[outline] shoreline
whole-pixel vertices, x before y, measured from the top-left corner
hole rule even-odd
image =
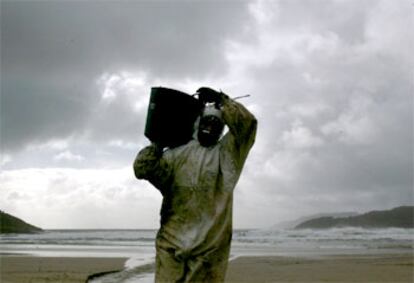
[[[305,256],[282,256],[276,255],[254,256],[243,256],[233,257],[229,264],[225,283],[243,282],[247,283],[260,282],[399,282],[414,282],[414,257],[412,249],[404,252],[368,254],[361,253],[355,254],[340,254]],[[97,278],[101,275],[124,270],[125,263],[129,258],[69,257],[42,257],[26,255],[0,255],[1,283],[51,282],[85,283],[88,278]],[[153,272],[153,265],[149,264],[128,271],[136,275],[134,278]],[[137,278],[137,282],[151,282],[148,276],[144,276],[142,281]]]

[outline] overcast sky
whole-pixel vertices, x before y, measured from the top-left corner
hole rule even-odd
[[[234,228],[265,228],[282,221],[320,212],[361,212],[413,204],[413,32],[414,5],[412,0],[363,0],[200,1],[10,1],[1,0],[1,137],[0,209],[43,228],[158,228],[161,194],[148,183],[134,179],[132,163],[138,150],[149,143],[143,134],[151,86],[166,86],[193,94],[199,86],[210,86],[234,96],[250,93],[252,97],[240,100],[259,120],[257,137],[234,195]]]

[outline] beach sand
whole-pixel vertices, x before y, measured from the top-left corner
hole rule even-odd
[[[414,277],[413,260],[413,254],[387,254],[385,255],[348,255],[317,257],[280,257],[276,256],[256,257],[240,257],[230,262],[227,274],[226,283],[247,282],[255,283],[266,282],[413,282]],[[120,258],[61,258],[18,256],[2,256],[1,261],[1,283],[52,282],[85,282],[88,275],[123,269],[122,268],[126,259]]]
[[[123,269],[126,258],[85,258],[63,257],[46,257],[24,256],[0,256],[0,283],[41,283],[45,282],[56,283],[84,283],[89,275],[99,273],[121,270]]]
[[[341,282],[413,282],[414,278],[413,261],[413,254],[395,254],[393,255],[348,255],[313,258],[273,257],[240,257],[231,262],[228,269],[226,283],[255,282]]]

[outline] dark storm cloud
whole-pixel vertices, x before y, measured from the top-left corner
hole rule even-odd
[[[76,70],[103,71],[121,66],[130,66],[142,68],[161,76],[167,74],[175,76],[204,74],[206,70],[223,69],[220,47],[227,36],[236,32],[240,27],[240,23],[247,14],[241,2],[226,2],[218,4],[217,2],[166,1],[100,2],[78,2],[7,2],[3,4],[2,34],[4,45],[4,65],[11,69],[21,67],[39,72],[71,71]]]
[[[117,72],[121,70],[144,70],[148,77],[173,79],[190,77],[202,77],[220,73],[227,68],[221,49],[227,37],[237,33],[243,20],[247,16],[246,3],[240,2],[220,2],[164,1],[124,1],[120,2],[104,1],[67,1],[59,2],[45,1],[22,2],[2,1],[1,18],[1,85],[2,145],[5,151],[16,150],[29,143],[82,133],[99,101],[100,94],[95,81],[104,73]],[[130,106],[118,106],[119,111],[113,110],[117,114],[134,115]]]
[[[33,81],[29,78],[24,79],[22,78],[13,83],[7,79],[7,75],[2,78],[1,115],[1,133],[3,150],[7,151],[19,149],[29,143],[36,143],[58,138],[64,138],[79,131],[86,122],[91,106],[96,98],[88,93],[89,82],[69,84],[64,82],[57,86],[47,84],[46,79],[37,82]]]

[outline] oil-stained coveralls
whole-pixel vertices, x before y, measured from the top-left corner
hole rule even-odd
[[[255,140],[257,121],[253,115],[241,104],[232,100],[226,96],[223,100],[222,113],[223,119],[229,130],[214,146],[204,147],[195,139],[182,146],[162,152],[157,151],[155,146],[148,146],[139,153],[134,163],[134,169],[136,178],[149,180],[161,193],[163,197],[161,212],[161,225],[156,238],[156,267],[155,282],[223,282],[226,272],[232,234],[232,212],[233,192],[248,154]]]

